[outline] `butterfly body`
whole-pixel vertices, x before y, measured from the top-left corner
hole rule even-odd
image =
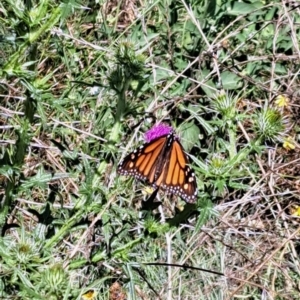
[[[192,169],[188,165],[188,159],[181,144],[175,133],[172,130],[170,133],[156,138],[138,148],[124,158],[120,163],[118,167],[118,171],[121,175],[125,175],[133,176],[140,180],[146,181],[155,187],[163,188],[168,192],[175,194],[183,198],[186,202],[193,203],[196,201],[197,191],[197,187],[195,175]]]

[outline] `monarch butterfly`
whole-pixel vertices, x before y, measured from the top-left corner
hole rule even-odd
[[[194,172],[188,165],[188,159],[181,144],[180,145],[179,139],[171,128],[165,125],[159,125],[152,128],[146,135],[148,142],[132,152],[123,159],[118,166],[117,172],[123,175],[130,175],[140,180],[144,180],[148,182],[156,188],[162,188],[171,193],[179,196],[188,203],[193,203],[196,201],[197,191],[197,186]]]

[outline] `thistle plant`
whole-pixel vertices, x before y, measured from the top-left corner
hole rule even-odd
[[[225,124],[229,124],[229,126],[236,117],[237,113],[236,104],[238,100],[238,97],[233,97],[223,92],[222,92],[218,95],[217,95],[212,103],[212,107],[221,115],[223,120]]]
[[[118,98],[118,102],[117,107],[115,120],[116,122],[114,128],[112,129],[112,133],[111,137],[112,141],[117,141],[120,131],[120,121],[122,116],[125,112],[126,108],[126,93],[128,90],[131,83],[136,80],[138,81],[141,80],[144,74],[145,57],[141,54],[137,54],[135,50],[133,45],[129,42],[125,41],[118,44],[116,48],[115,54],[116,64],[115,69],[113,70],[108,78],[110,86],[117,94]]]
[[[237,154],[236,147],[236,131],[237,129],[236,124],[238,116],[238,112],[236,108],[236,105],[239,98],[237,96],[233,97],[229,95],[224,92],[219,93],[212,102],[212,106],[217,113],[221,116],[221,120],[216,121],[217,125],[221,128],[227,130],[229,138],[229,145],[228,150],[231,159]]]
[[[66,272],[61,264],[57,263],[47,268],[43,274],[42,277],[41,285],[50,292],[55,295],[61,295],[62,297],[62,291],[66,289],[68,281],[68,277]]]
[[[258,140],[263,142],[266,141],[270,141],[274,143],[282,141],[283,137],[286,132],[286,120],[278,110],[273,108],[265,108],[255,116],[254,123],[255,132],[256,132]]]

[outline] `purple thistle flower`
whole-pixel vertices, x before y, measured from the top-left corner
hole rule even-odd
[[[144,137],[147,142],[149,142],[155,139],[164,135],[166,135],[172,132],[173,130],[173,128],[167,125],[163,124],[159,124],[152,127],[152,128],[145,133]]]

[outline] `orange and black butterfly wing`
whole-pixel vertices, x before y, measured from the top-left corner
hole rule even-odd
[[[118,166],[118,172],[122,175],[128,175],[133,176],[140,180],[144,180],[149,182],[150,184],[154,184],[157,175],[160,164],[159,162],[162,158],[162,154],[166,146],[167,136],[163,136],[143,145],[137,149],[132,152],[123,159]]]
[[[162,172],[158,178],[155,183],[157,186],[161,186],[169,192],[177,195],[189,203],[195,203],[197,196],[197,187],[196,178],[194,172],[188,165],[188,159],[182,146],[178,140],[174,135],[173,139],[170,144],[170,148],[165,159],[165,164]]]
[[[161,187],[171,193],[178,195],[187,202],[192,203],[196,202],[197,191],[197,187],[195,175],[192,169],[188,165],[188,159],[184,151],[184,150],[175,134],[172,131],[170,134],[162,136],[150,142],[145,144],[128,155],[124,159],[118,166],[118,172],[122,175],[130,175],[135,177],[140,180],[144,180],[156,187]]]

